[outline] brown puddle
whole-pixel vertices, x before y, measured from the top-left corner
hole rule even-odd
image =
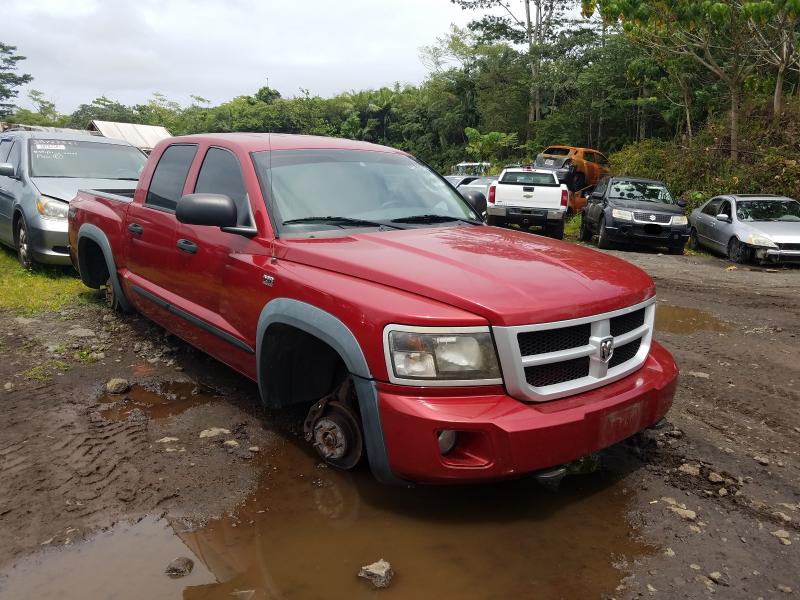
[[[733,330],[730,324],[717,318],[713,314],[699,309],[659,303],[656,310],[655,327],[656,332],[665,332],[677,334],[689,334],[699,331],[726,332]]]
[[[192,530],[179,521],[171,522],[175,536],[164,535],[164,521],[112,530],[81,546],[24,560],[8,573],[8,597],[77,599],[94,598],[181,598],[185,600],[302,598],[375,598],[371,585],[355,576],[361,566],[383,558],[390,560],[397,575],[381,596],[400,598],[597,598],[614,591],[623,573],[614,566],[648,553],[648,548],[633,539],[625,518],[625,500],[608,471],[565,479],[559,492],[547,491],[529,480],[482,486],[397,488],[378,485],[365,470],[350,474],[318,467],[306,449],[287,441],[273,456],[265,457],[259,489],[236,513]],[[196,565],[190,579],[168,580],[162,569],[179,554],[193,558]]]
[[[208,389],[191,382],[162,382],[149,386],[133,385],[127,393],[117,395],[105,393],[98,399],[99,404],[107,406],[99,411],[104,419],[112,421],[124,421],[131,417],[131,411],[139,408],[148,418],[157,419],[170,417],[181,413],[189,408],[210,402],[213,398],[213,390]]]

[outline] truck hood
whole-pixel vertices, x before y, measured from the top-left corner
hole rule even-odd
[[[138,181],[111,179],[101,179],[61,177],[33,177],[32,181],[41,194],[57,199],[65,201],[69,201],[76,196],[79,189],[95,189],[114,190],[131,189],[136,187]]]
[[[516,325],[563,320],[596,314],[636,304],[655,294],[653,281],[642,270],[620,259],[576,245],[526,233],[483,226],[456,226],[355,234],[345,237],[279,240],[278,254],[281,258],[359,278],[430,298],[484,317],[493,325]]]

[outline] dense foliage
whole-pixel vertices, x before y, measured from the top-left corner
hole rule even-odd
[[[28,95],[36,110],[18,109],[9,119],[14,122],[84,128],[93,119],[165,125],[174,134],[197,132],[266,131],[343,136],[406,149],[444,172],[461,160],[473,159],[498,163],[530,159],[546,145],[560,143],[599,148],[610,156],[617,171],[664,178],[680,194],[696,199],[724,190],[797,193],[800,174],[793,156],[797,151],[798,97],[800,51],[797,47],[799,0],[451,0],[476,16],[466,29],[453,28],[419,54],[431,73],[422,84],[346,92],[326,99],[303,91],[288,99],[267,86],[215,106],[197,96],[184,107],[157,93],[147,103],[128,106],[103,96],[64,116],[37,90]]]

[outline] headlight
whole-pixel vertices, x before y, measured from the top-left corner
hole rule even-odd
[[[38,199],[36,206],[39,213],[43,218],[48,219],[62,220],[67,219],[69,203],[64,202],[43,196]]]
[[[481,383],[502,383],[495,347],[488,329],[483,327],[451,328],[417,328],[401,326],[388,326],[386,338],[386,352],[391,381],[406,380],[419,381],[421,385],[451,385],[455,382],[481,381]]]
[[[612,209],[612,217],[624,221],[633,221],[633,215],[632,211],[617,209]]]
[[[747,245],[755,246],[771,248],[777,249],[778,247],[772,240],[762,235],[758,234],[749,234],[746,241]]]
[[[682,225],[684,226],[688,224],[688,220],[686,216],[681,215],[679,216],[673,216],[671,222],[672,225]]]

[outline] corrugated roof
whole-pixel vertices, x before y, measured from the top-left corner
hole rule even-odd
[[[97,120],[92,120],[89,129],[93,129],[98,131],[105,137],[120,139],[124,140],[143,150],[152,150],[158,142],[166,138],[172,137],[172,135],[165,127],[139,124],[111,122]]]

